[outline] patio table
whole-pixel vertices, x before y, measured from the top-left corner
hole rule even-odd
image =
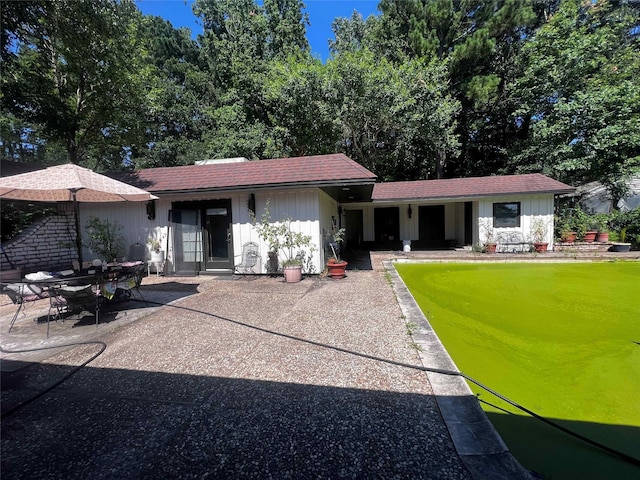
[[[1,282],[2,293],[7,294],[17,307],[10,323],[9,331],[10,333],[18,316],[26,303],[48,298],[50,299],[50,310],[47,322],[49,323],[51,315],[51,308],[59,308],[63,302],[60,298],[53,298],[51,294],[55,289],[59,294],[62,287],[74,287],[88,285],[95,287],[97,307],[98,311],[100,299],[110,300],[114,298],[115,293],[118,288],[129,291],[134,290],[138,291],[144,266],[144,262],[129,262],[125,263],[111,263],[104,272],[101,267],[91,268],[78,271],[48,272],[39,272],[35,274],[28,274],[19,281]]]

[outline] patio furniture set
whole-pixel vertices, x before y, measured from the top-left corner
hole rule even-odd
[[[135,262],[117,263],[107,264],[103,270],[102,265],[76,270],[70,270],[58,272],[39,272],[25,275],[20,281],[2,282],[2,293],[7,295],[17,307],[9,326],[10,333],[25,304],[49,298],[49,309],[47,317],[47,338],[49,335],[49,325],[51,320],[64,320],[69,314],[73,314],[76,307],[88,308],[93,305],[97,328],[99,321],[99,314],[101,306],[104,302],[113,302],[134,297],[145,300],[139,290],[146,267],[145,263],[141,261]]]

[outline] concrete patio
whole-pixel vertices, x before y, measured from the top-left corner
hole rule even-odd
[[[20,354],[2,353],[2,448],[1,471],[3,479],[20,478],[414,478],[526,478],[531,475],[516,463],[460,378],[424,372],[423,367],[456,369],[392,269],[382,263],[394,258],[429,258],[436,261],[473,259],[467,252],[431,254],[395,252],[375,252],[357,259],[345,280],[310,277],[297,284],[284,284],[279,277],[145,277],[141,290],[147,302],[134,302],[102,315],[97,330],[92,318],[51,323],[51,336],[46,339],[46,325],[32,320],[46,316],[46,300],[29,306],[10,334],[6,329],[15,306],[3,304],[0,311],[1,346],[6,351],[101,340],[107,345],[104,353],[55,388],[48,389],[100,351],[98,343]],[[421,325],[413,339],[408,335],[406,321]],[[503,255],[492,260],[505,261],[512,256]],[[413,341],[423,346],[422,353],[414,348]]]

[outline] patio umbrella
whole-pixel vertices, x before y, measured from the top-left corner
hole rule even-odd
[[[157,198],[146,191],[73,164],[64,164],[0,179],[0,198],[5,199],[46,202],[73,202],[75,215],[76,241],[79,261],[82,262],[82,250],[78,202],[85,202],[98,203],[128,201],[149,201]]]

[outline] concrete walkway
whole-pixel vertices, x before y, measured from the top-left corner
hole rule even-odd
[[[382,263],[397,254],[373,254],[354,263],[346,279],[308,278],[297,284],[284,284],[280,278],[260,277],[206,278],[145,278],[141,293],[152,303],[132,302],[125,308],[102,314],[98,330],[90,319],[53,323],[47,340],[46,325],[32,321],[46,313],[46,305],[30,307],[27,316],[19,318],[12,333],[6,333],[12,306],[2,306],[0,324],[2,349],[34,348],[100,339],[107,345],[103,353],[52,390],[47,390],[96,354],[102,345],[94,344],[26,354],[2,354],[2,478],[315,478],[510,479],[531,477],[511,456],[460,378],[423,372],[422,366],[456,369],[392,268]],[[406,321],[421,325],[413,338],[408,335]]]

